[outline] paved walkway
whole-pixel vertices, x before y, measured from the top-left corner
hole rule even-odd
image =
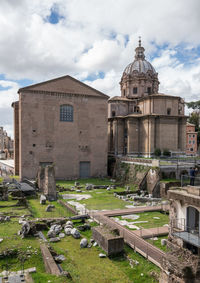
[[[158,227],[154,228],[144,229],[133,231],[131,231],[131,232],[140,237],[144,239],[150,238],[158,236],[163,236],[168,235],[169,231],[169,229],[170,228],[166,227],[161,226],[163,227]]]
[[[127,209],[107,211],[93,212],[89,212],[89,215],[99,222],[108,226],[112,229],[118,229],[121,236],[123,236],[125,242],[136,251],[161,268],[162,259],[165,254],[165,252],[161,250],[149,243],[142,238],[152,237],[160,235],[168,235],[168,227],[160,227],[148,229],[144,229],[136,231],[131,231],[110,218],[110,216],[115,216],[132,214],[142,212],[163,210],[161,206],[152,207],[139,207]]]
[[[137,207],[125,209],[111,210],[103,211],[99,211],[99,213],[103,214],[103,215],[111,217],[112,216],[128,215],[136,213],[146,212],[157,211],[163,211],[163,206],[159,205],[161,206],[147,206]],[[168,210],[168,206],[164,206],[166,207],[165,211]]]

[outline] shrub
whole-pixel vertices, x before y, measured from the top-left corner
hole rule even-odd
[[[171,157],[171,151],[170,153],[169,149],[164,149],[163,152],[163,156],[169,157],[170,155]]]
[[[160,148],[156,148],[154,151],[154,155],[158,157],[161,156],[161,152]]]

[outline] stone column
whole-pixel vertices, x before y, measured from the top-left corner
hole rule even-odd
[[[178,129],[178,147],[180,151],[185,152],[186,150],[186,119],[188,118],[181,118],[180,120],[179,118]]]
[[[150,156],[154,153],[155,147],[154,149],[155,141],[154,143],[155,133],[155,118],[150,118],[149,121],[149,138],[148,136],[149,140],[149,157],[152,157]]]
[[[115,155],[122,154],[123,154],[124,144],[124,121],[121,119],[117,119],[113,121],[113,139],[114,149]]]
[[[134,125],[133,120],[129,119],[127,122],[127,154],[133,154],[134,150],[134,135],[135,137]]]
[[[138,135],[139,131],[138,127],[138,123],[137,119],[129,119],[127,122],[127,154],[138,154]]]
[[[111,138],[111,133],[112,121],[108,121],[108,152],[111,152],[111,146],[112,148],[111,141],[112,143]]]

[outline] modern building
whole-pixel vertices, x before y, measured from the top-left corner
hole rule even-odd
[[[55,177],[58,179],[69,179],[93,177],[105,176],[107,173],[107,104],[108,96],[69,76],[65,76],[19,89],[19,101],[13,103],[14,112],[15,156],[15,173],[20,175],[20,179],[27,178],[35,178],[40,164],[44,165],[54,164],[55,170]]]
[[[153,155],[156,148],[158,148],[162,151],[166,149],[170,150],[173,155],[180,155],[185,154],[186,140],[185,141],[186,131],[186,117],[184,114],[184,100],[180,97],[162,94],[158,92],[159,86],[158,75],[153,67],[145,58],[144,52],[145,50],[141,45],[141,40],[139,40],[139,45],[135,50],[135,60],[127,66],[124,71],[120,82],[121,92],[121,96],[116,96],[109,99],[108,104],[108,149],[110,155],[114,155],[145,156],[149,157]]]
[[[186,126],[186,155],[193,156],[195,156],[197,153],[197,132],[195,132],[195,125],[190,123],[187,123]]]

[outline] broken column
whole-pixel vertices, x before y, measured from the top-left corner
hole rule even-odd
[[[55,173],[54,166],[52,165],[47,165],[45,168],[45,172],[44,189],[44,194],[47,198],[47,199],[52,201],[57,199],[56,186],[55,177]]]

